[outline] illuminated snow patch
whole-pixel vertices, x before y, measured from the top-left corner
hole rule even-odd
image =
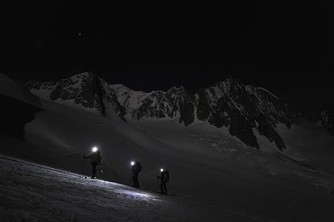
[[[135,199],[146,200],[156,200],[156,197],[153,195],[152,195],[145,193],[141,193],[134,191],[128,190],[124,190],[122,193]]]

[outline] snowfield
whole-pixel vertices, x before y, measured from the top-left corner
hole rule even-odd
[[[334,190],[334,138],[314,124],[308,123],[288,129],[279,125],[278,130],[287,146],[287,151],[281,152],[265,138],[257,135],[262,150],[251,149],[223,128],[218,129],[206,122],[197,122],[186,127],[178,123],[176,119],[151,119],[124,122],[114,115],[101,116],[97,113],[72,105],[40,100],[25,92],[4,76],[0,76],[0,98],[6,115],[0,115],[2,121],[0,139],[0,221],[159,221],[334,221]],[[98,146],[105,157],[102,164],[103,172],[98,173],[98,180],[89,179],[91,172],[90,163],[82,157],[89,153],[92,146]],[[168,169],[171,175],[167,196],[158,193],[157,178],[161,167]],[[140,189],[131,188],[129,163],[134,160],[138,160],[142,163],[143,169],[139,176]]]

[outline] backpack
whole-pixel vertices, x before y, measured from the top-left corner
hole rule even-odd
[[[138,172],[140,172],[142,168],[141,165],[141,163],[140,162],[136,162],[134,166],[134,170]]]
[[[164,172],[164,182],[165,180],[168,184],[170,176],[170,175],[168,170]]]
[[[97,155],[98,163],[101,164],[103,157],[102,159],[102,154],[103,153],[99,152],[95,155]]]

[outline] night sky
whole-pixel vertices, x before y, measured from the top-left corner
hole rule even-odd
[[[206,1],[200,2],[193,1],[187,4],[180,1],[139,1],[135,2],[121,1],[112,1],[108,4],[103,4],[98,1],[69,1],[39,1],[13,2],[8,5],[1,5],[1,45],[0,72],[15,79],[26,80],[50,80],[64,78],[83,71],[93,71],[110,84],[121,83],[135,90],[149,91],[158,89],[166,90],[172,86],[182,86],[193,91],[201,87],[208,87],[231,76],[238,79],[241,83],[264,87],[298,108],[323,108],[334,103],[333,98],[334,92],[330,78],[334,72],[334,9],[332,1],[303,1],[291,3],[259,1],[227,1],[218,5]]]

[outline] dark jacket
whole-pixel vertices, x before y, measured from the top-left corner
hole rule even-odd
[[[162,180],[160,181],[163,183],[168,183],[169,181],[169,171],[162,171],[160,176],[157,177]]]
[[[142,166],[141,168],[141,163],[140,162],[136,162],[132,167],[132,172],[138,174],[141,170]]]
[[[103,158],[102,157],[102,153],[99,151],[96,152],[91,154],[87,156],[85,154],[84,158],[87,159],[91,159],[89,160],[93,163],[101,164]]]

